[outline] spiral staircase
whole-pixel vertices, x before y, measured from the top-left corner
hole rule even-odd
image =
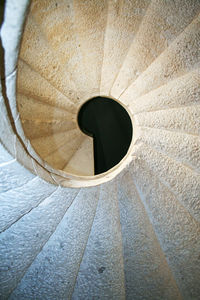
[[[154,299],[177,299],[200,300],[200,54],[200,0],[32,0],[6,0],[1,36],[0,159],[0,299],[59,299]],[[93,139],[82,132],[78,126],[77,115],[83,103],[96,96],[105,96],[119,102],[127,111],[131,118],[133,127],[133,138],[127,154],[118,165],[106,172],[95,176],[93,162]]]

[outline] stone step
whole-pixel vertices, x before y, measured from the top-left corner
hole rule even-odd
[[[8,152],[2,144],[0,142],[0,166],[5,163],[11,162],[13,159],[13,158]]]
[[[200,25],[200,15],[198,15],[186,28],[162,53],[158,58],[154,60],[152,64],[131,84],[121,96],[120,99],[123,103],[130,103],[135,100],[139,97],[157,88],[178,77],[183,75],[199,66],[200,55],[199,51],[200,45]]]
[[[31,143],[34,148],[42,158],[46,157],[50,154],[52,153],[68,142],[69,142],[70,145],[70,140],[72,140],[77,137],[82,135],[79,130],[75,129],[74,129],[64,132],[57,133],[50,136],[33,139],[32,138]]]
[[[17,286],[20,282],[29,267],[35,259],[46,243],[54,232],[64,216],[67,210],[72,203],[78,192],[78,190],[58,188],[53,194],[43,200],[43,202],[29,213],[22,217],[18,222],[14,224],[8,229],[2,233],[0,237],[1,247],[1,268],[2,268],[0,284],[2,294],[6,299]],[[33,277],[31,281],[33,284]]]
[[[145,161],[149,169],[158,177],[161,182],[165,184],[168,188],[176,197],[180,202],[197,221],[200,222],[200,205],[199,201],[200,189],[200,175],[188,168],[183,164],[179,163],[151,148],[143,143],[142,142],[140,149],[137,150],[136,156]],[[138,167],[140,166],[138,160]],[[134,171],[134,168],[130,169]]]
[[[29,144],[22,145],[18,138],[13,131],[6,107],[2,98],[0,104],[0,143],[4,149],[8,150],[2,150],[5,156],[5,151],[9,151],[13,158],[20,162],[20,164],[15,163],[16,167],[16,172],[21,170],[25,181],[26,175],[26,168],[34,174],[36,174],[35,168],[33,164],[31,156],[27,152],[24,147],[25,146],[29,147]],[[12,171],[14,177],[9,178],[8,183],[4,182],[5,183],[1,182],[3,190],[9,189],[9,185],[11,184],[11,188],[15,186],[14,182],[20,181],[20,173],[18,178],[17,172],[16,174],[14,169],[12,170],[3,170],[2,173],[5,172],[4,176],[4,180],[9,177]],[[43,178],[47,179],[49,183],[50,182],[55,183],[49,175],[47,171],[43,170],[42,175],[43,173]],[[31,177],[29,171],[27,171],[27,178]],[[36,152],[30,151],[35,155]],[[38,160],[40,163],[40,159],[38,156]],[[36,168],[38,163],[35,163]],[[23,169],[22,165],[25,167]],[[3,163],[6,161],[2,162]]]
[[[112,181],[101,186],[100,196],[93,224],[84,253],[78,274],[72,297],[72,299],[115,299],[125,299],[124,272],[122,246],[121,228],[120,224],[118,202],[117,185],[117,181]]]
[[[70,74],[66,71],[57,58],[57,56],[51,49],[42,34],[40,29],[34,20],[31,16],[29,16],[26,23],[21,45],[20,54],[20,58],[28,64],[33,70],[37,72],[43,77],[56,89],[67,97],[73,103],[73,99],[77,99],[78,95],[77,93],[75,84],[70,77]]]
[[[189,106],[196,105],[200,104],[200,70],[198,69],[193,71],[192,71],[172,80],[158,88],[140,97],[135,101],[133,100],[130,105],[131,110],[136,114],[141,112],[165,110],[172,108],[179,108],[185,106]]]
[[[59,3],[58,1],[56,6],[56,0],[51,0],[51,2],[48,1],[50,0],[43,0],[42,2],[39,0],[35,0],[31,3],[30,10],[31,14],[33,14],[35,18],[37,15],[38,21],[42,21],[44,18],[44,14],[48,14],[47,15],[55,11],[55,9],[60,9],[60,8],[64,9],[66,4],[66,0],[59,0]],[[47,11],[47,7],[48,5],[48,9]]]
[[[146,299],[182,299],[177,285],[162,249],[155,233],[147,212],[141,200],[133,181],[132,175],[127,171],[120,181],[118,189],[119,191],[119,196],[120,220],[122,229],[123,253],[125,275],[126,291],[126,299],[144,299],[144,294]]]
[[[11,125],[11,121],[8,115],[7,109],[3,98],[4,97],[0,96],[0,129],[1,127],[0,134],[0,141],[13,157],[15,157],[16,153],[15,147],[15,143],[16,137],[14,133]]]
[[[57,89],[49,82],[36,71],[35,71],[25,62],[21,59],[19,59],[18,64],[18,77],[17,84],[18,92],[25,95],[52,106],[56,108],[64,109],[69,113],[74,113],[76,110],[74,103],[69,100],[64,94]]]
[[[27,119],[22,121],[22,125],[26,136],[29,137],[30,140],[36,138],[43,137],[55,134],[60,132],[64,132],[76,128],[76,124],[68,121],[64,121],[54,120],[49,121],[33,120],[27,120]]]
[[[52,208],[47,209],[47,207],[43,204],[43,213],[45,213],[46,217],[41,219],[47,233],[50,231],[50,225],[48,220],[50,217],[50,223],[52,223],[52,219],[51,214],[54,214],[53,221],[60,225],[53,226],[56,230],[51,236],[46,234],[45,237],[45,241],[40,238],[37,246],[37,252],[31,265],[27,265],[28,269],[23,274],[24,276],[18,286],[14,291],[10,298],[13,299],[25,299],[42,298],[46,297],[49,299],[70,299],[76,279],[80,264],[84,251],[93,221],[99,196],[99,188],[89,188],[81,190],[69,208],[66,213],[62,206],[58,201],[60,202],[60,198],[58,195],[53,203],[62,215],[62,220],[56,211],[52,213]],[[62,202],[65,198],[64,204],[66,202],[67,196],[77,193],[77,189],[63,189],[64,196]],[[40,223],[40,227],[34,229],[35,233],[39,230],[39,235],[41,235],[43,227]],[[31,260],[33,256],[35,249],[31,251]],[[29,224],[34,227],[34,223],[29,220]],[[29,235],[33,236],[33,228],[32,229]],[[35,215],[39,217],[39,212]],[[70,205],[65,204],[65,207]],[[22,275],[22,270],[19,274]],[[43,242],[43,248],[41,247]]]
[[[135,115],[135,120],[137,125],[140,126],[155,128],[159,129],[170,130],[175,132],[186,133],[199,136],[200,134],[200,105],[193,106],[183,107],[178,108],[174,108],[166,110],[162,110],[150,112],[145,112]]]
[[[72,123],[76,117],[67,111],[63,109],[53,106],[51,106],[43,102],[39,99],[26,95],[18,93],[17,98],[20,116],[23,121],[23,119],[30,120],[34,120],[34,119],[43,121],[48,120],[65,120]]]
[[[136,0],[130,1],[127,0],[123,1],[108,1],[108,10],[107,23],[105,32],[104,45],[104,53],[102,67],[101,78],[101,82],[100,95],[109,95],[113,84],[115,80],[127,54],[131,44],[134,40],[141,22],[145,14],[147,8],[150,2],[149,0]]]
[[[65,171],[68,173],[77,175],[88,176],[93,176],[94,174],[94,158],[93,147],[94,149],[93,142],[93,138],[88,136],[85,136],[82,142],[77,150],[68,162],[63,169]]]
[[[79,43],[78,46],[80,49],[82,60],[81,64],[84,72],[85,85],[90,92],[91,96],[94,95],[98,95],[100,90],[101,70],[102,63],[103,57],[104,41],[104,37],[107,19],[108,5],[108,1],[104,0],[101,1],[97,0],[90,1],[88,0],[84,1],[78,0],[73,1],[74,9],[74,30],[77,36],[77,39]]]
[[[55,190],[56,186],[49,184],[38,177],[34,177],[34,178],[24,185],[0,194],[0,232],[4,231],[14,223],[16,222],[26,214],[39,205],[43,200],[51,195]]]
[[[79,43],[75,29],[74,22],[74,9],[73,4],[70,0],[64,1],[66,2],[53,0],[50,5],[45,1],[42,3],[37,2],[33,2],[30,9],[30,13],[39,26],[49,46],[53,51],[57,57],[60,63],[70,75],[72,79],[76,84],[76,88],[80,91],[80,97],[73,100],[77,103],[79,102],[79,98],[82,98],[86,91],[86,87],[84,78],[85,74],[84,70],[82,67],[82,55],[81,55]],[[45,12],[45,18],[43,17]]]
[[[149,6],[144,17],[134,40],[129,50],[125,60],[117,78],[111,91],[112,96],[117,98],[148,68],[165,49],[169,47],[177,37],[192,21],[200,10],[200,6],[199,2],[194,0],[189,3],[187,1],[177,0],[175,3],[173,0],[167,1],[162,1],[162,4],[155,0],[153,0]],[[177,48],[182,48],[182,45]],[[150,74],[153,76],[154,72]],[[133,98],[134,100],[134,94],[132,94]],[[164,61],[167,62],[165,57]]]
[[[73,3],[69,0],[64,1],[66,2],[60,1],[52,0],[50,4],[46,1],[41,2],[35,1],[33,2],[30,8],[30,15],[38,25],[48,44],[52,51],[53,50],[61,64],[67,68],[73,58],[73,56],[77,56],[78,53],[77,48],[77,38],[74,32],[74,20]],[[70,68],[68,72],[71,72]]]
[[[136,184],[141,199],[145,207],[158,239],[169,266],[178,285],[181,295],[181,299],[198,299],[200,288],[198,283],[200,270],[199,260],[200,236],[200,225],[179,202],[173,193],[164,185],[160,181],[158,172],[157,174],[150,172],[145,163],[141,159],[139,168],[132,170],[135,184]],[[188,191],[192,192],[188,185]]]
[[[1,37],[2,45],[4,49],[4,68],[5,68],[4,72],[5,77],[10,75],[15,71],[17,67],[18,56],[19,46],[20,48],[21,37],[23,30],[25,17],[28,12],[29,0],[21,0],[20,5],[16,3],[11,2],[7,2],[5,6],[4,17],[3,23],[1,29]]]
[[[6,164],[0,167],[0,193],[5,192],[14,188],[16,188],[25,184],[29,181],[33,179],[35,175],[34,175],[31,173],[19,163],[18,162],[14,160],[12,163],[8,164]]]
[[[78,150],[81,146],[82,143],[84,139],[83,133],[82,135],[81,133],[67,141],[65,144],[57,148],[54,152],[49,154],[48,156],[44,156],[44,160],[56,169],[58,169],[62,170],[69,162],[73,156]],[[77,157],[77,160],[73,163],[75,164],[80,162],[82,158],[81,157]],[[68,172],[67,169],[66,172]]]
[[[140,130],[140,134],[139,139],[154,149],[168,156],[169,157],[174,159],[178,162],[183,164],[189,167],[196,172],[200,173],[200,163],[199,159],[200,155],[200,140],[199,136],[189,135],[182,133],[151,128],[145,128],[141,127]]]

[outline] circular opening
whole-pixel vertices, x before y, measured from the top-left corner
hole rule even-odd
[[[94,157],[94,169],[95,175],[103,173],[109,170],[119,163],[124,157],[127,153],[132,139],[132,134],[133,132],[131,119],[128,113],[125,108],[116,101],[112,99],[104,97],[96,97],[91,99],[84,103],[79,111],[78,116],[78,123],[81,130],[86,134],[93,137]]]

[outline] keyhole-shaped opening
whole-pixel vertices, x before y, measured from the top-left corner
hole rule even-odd
[[[95,175],[102,173],[107,171],[119,163],[127,153],[132,139],[132,123],[129,115],[125,108],[117,102],[109,98],[101,97],[96,97],[91,99],[84,103],[79,112],[78,116],[78,120],[79,126],[84,133],[88,135],[93,137],[94,153],[94,163]]]

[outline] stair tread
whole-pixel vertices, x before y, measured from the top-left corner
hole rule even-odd
[[[0,87],[0,131],[0,241],[1,247],[0,297],[12,299],[127,299],[198,299],[200,294],[199,278],[200,270],[199,260],[200,238],[200,164],[199,160],[200,96],[199,50],[200,46],[200,0],[121,0],[117,1],[81,0],[32,0],[28,11],[28,0],[22,0],[17,5],[11,0],[7,0],[1,33],[5,70],[5,79]],[[86,138],[77,126],[76,116],[82,104],[88,99],[100,95],[116,98],[131,110],[134,126],[134,145],[125,169],[123,163],[113,171],[113,176],[123,169],[119,176],[107,183],[102,183],[110,178],[108,173],[90,179],[67,173],[78,165],[84,172],[93,161],[92,152],[92,138]],[[90,188],[84,186],[96,184],[100,186]],[[78,162],[82,157],[83,163]]]
[[[141,21],[145,14],[147,8],[150,2],[149,0],[139,0],[129,1],[127,0],[122,2],[118,1],[108,1],[108,12],[107,23],[105,32],[104,47],[104,55],[102,65],[100,94],[105,95],[109,95],[111,89],[115,79],[122,65],[131,44],[134,39]]]
[[[1,127],[0,134],[0,141],[3,145],[9,152],[14,158],[16,154],[15,147],[15,143],[16,137],[12,129],[11,124],[6,107],[2,96],[0,96],[0,129]]]
[[[136,114],[137,113],[151,111],[158,111],[163,109],[167,110],[171,108],[180,108],[184,106],[189,106],[196,105],[200,104],[200,99],[199,101],[200,93],[200,72],[197,68],[197,70],[192,71],[172,80],[158,88],[153,90],[146,94],[131,102],[131,107],[132,111]]]
[[[75,84],[70,77],[70,75],[59,62],[56,56],[48,45],[46,41],[34,20],[30,15],[27,20],[23,36],[20,53],[20,58],[30,65],[33,70],[37,72],[43,77],[55,88],[64,95],[73,103],[73,99],[77,99],[78,94],[77,93]],[[40,51],[37,50],[40,49]]]
[[[200,270],[198,261],[200,242],[199,235],[200,237],[200,225],[187,211],[184,207],[180,205],[175,196],[169,192],[169,189],[160,182],[153,173],[151,173],[145,163],[141,160],[139,168],[133,170],[134,181],[142,200],[159,241],[168,263],[175,278],[181,294],[184,299],[198,298],[200,290],[197,283]]]
[[[161,249],[159,240],[158,240],[151,222],[134,184],[132,175],[127,171],[120,181],[119,186],[119,196],[120,218],[122,229],[124,266],[125,270],[126,294],[127,299],[144,299],[144,294],[146,299],[181,299],[179,290],[177,285],[162,249]]]
[[[143,143],[138,151],[139,158],[144,160],[151,171],[156,174],[162,182],[166,184],[172,192],[173,192],[183,205],[198,222],[200,221],[200,205],[199,201],[200,185],[200,175],[195,173],[184,165],[175,161],[153,149]]]
[[[13,158],[4,147],[0,142],[0,165],[2,164],[13,160]]]
[[[49,105],[60,108],[72,113],[76,110],[75,106],[64,94],[59,91],[42,76],[38,72],[33,70],[26,62],[19,58],[18,65],[18,78],[17,83],[18,93],[20,93],[31,97]]]
[[[9,296],[10,294],[16,287],[24,275],[27,269],[56,229],[68,208],[71,204],[78,191],[76,190],[57,188],[55,192],[44,200],[40,205],[24,216],[16,223],[11,226],[11,227],[1,234],[1,254],[4,258],[2,261],[2,267],[4,267],[12,265],[11,269],[7,267],[7,270],[4,270],[3,278],[1,281],[1,288],[4,292],[5,296]]]
[[[18,106],[21,119],[39,119],[44,121],[47,120],[67,120],[72,122],[75,118],[72,114],[65,110],[57,107],[51,106],[38,100],[31,96],[18,93],[17,98]]]
[[[61,132],[65,132],[76,128],[76,124],[71,122],[72,121],[66,121],[52,120],[48,121],[32,120],[28,119],[30,120],[24,119],[26,120],[22,120],[22,125],[26,136],[30,139],[31,139],[48,136],[51,135]]]
[[[77,129],[74,129],[64,132],[57,133],[50,136],[32,139],[31,142],[31,143],[36,151],[40,154],[40,156],[44,158],[46,156],[47,156],[58,149],[60,147],[65,144],[66,144],[67,140],[70,144],[70,140],[78,136],[82,136],[82,134]]]
[[[5,192],[12,189],[20,186],[26,183],[30,180],[34,178],[35,175],[34,175],[31,173],[29,171],[16,161],[13,161],[12,163],[1,167],[0,170],[0,192]]]
[[[186,1],[176,0],[178,1],[163,1],[161,6],[156,0],[151,2],[148,8],[135,38],[133,41],[123,65],[115,82],[111,92],[114,97],[119,97],[130,84],[136,80],[155,59],[159,56],[190,23],[200,10],[200,5],[198,1],[192,1],[189,3]]]
[[[44,157],[45,161],[50,164],[50,165],[56,169],[58,169],[62,170],[64,166],[66,166],[73,156],[78,150],[81,146],[82,142],[84,138],[82,135],[77,135],[79,136],[75,137],[66,143],[62,146],[61,146],[52,153],[51,153],[47,156]],[[80,157],[77,157],[77,160],[81,160]]]
[[[26,297],[32,298],[35,297],[42,297],[51,295],[51,299],[69,299],[75,282],[80,262],[90,230],[96,209],[98,197],[98,188],[86,188],[88,189],[81,190],[65,214],[62,207],[57,202],[59,198],[55,199],[54,204],[61,213],[62,211],[63,218],[59,220],[56,215],[55,220],[58,225],[54,233],[46,239],[46,244],[40,249],[39,253],[36,257],[23,278],[11,296],[11,299],[22,298],[23,300],[24,290],[26,290]],[[66,202],[66,189],[63,189],[63,202]],[[72,189],[68,195],[76,194],[78,190]],[[48,219],[50,215],[47,218],[47,223],[49,223]],[[46,212],[48,210],[44,207]]]
[[[0,194],[0,204],[1,202],[0,211],[0,232],[4,231],[14,223],[16,222],[22,217],[35,207],[43,200],[55,191],[56,187],[53,185],[49,184],[37,177],[24,184],[24,185]]]
[[[188,166],[192,168],[196,172],[200,173],[200,163],[199,159],[200,153],[200,137],[191,135],[187,136],[183,133],[174,132],[162,130],[158,131],[157,129],[151,128],[140,128],[140,135],[139,139],[143,141],[146,144],[171,158],[175,159],[178,162]]]
[[[174,108],[166,110],[162,110],[150,112],[144,112],[136,115],[135,118],[137,125],[147,127],[151,127],[159,129],[164,129],[168,130],[177,131],[181,133],[191,134],[199,136],[200,134],[200,104],[195,106],[190,106],[186,107]]]
[[[152,64],[130,85],[120,97],[120,100],[125,103],[131,103],[132,99],[136,100],[135,99],[157,88],[173,79],[182,75],[198,67],[199,67],[200,54],[199,53],[200,41],[199,36],[200,32],[199,29],[199,25],[200,15],[198,15],[186,28],[166,49],[158,58],[154,60]]]
[[[63,169],[65,171],[71,174],[77,174],[85,176],[93,176],[94,174],[94,164],[93,145],[93,138],[86,136],[83,140],[81,145],[80,146],[68,162]]]
[[[107,1],[103,0],[102,1],[94,0],[92,2],[88,0],[83,1],[75,0],[74,3],[74,29],[78,39],[79,43],[80,52],[82,56],[82,61],[81,63],[84,71],[85,83],[90,91],[92,95],[98,95],[100,88],[101,72],[101,68],[103,56],[104,34],[106,26],[107,16]]]
[[[122,246],[120,222],[119,217],[117,193],[117,182],[113,182],[111,183],[107,183],[101,186],[100,196],[94,220],[80,267],[73,293],[72,299],[86,299],[90,295],[95,298],[99,297],[99,295],[103,295],[107,299],[125,299],[124,275],[123,264]]]

